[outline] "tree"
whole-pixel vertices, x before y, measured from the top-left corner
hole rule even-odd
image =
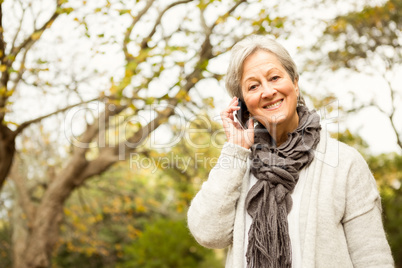
[[[402,267],[402,236],[401,232],[402,218],[402,171],[402,156],[395,153],[391,153],[387,154],[383,154],[376,156],[371,155],[367,159],[369,165],[375,177],[379,186],[382,199],[382,203],[384,219],[384,227],[386,231],[388,240],[392,251],[396,267],[398,268]]]
[[[142,152],[131,155],[129,162],[120,162],[97,178],[88,181],[71,195],[64,207],[64,216],[61,235],[52,265],[56,267],[115,267],[120,264],[124,267],[145,266],[134,264],[152,258],[172,267],[197,267],[187,263],[196,262],[198,267],[222,267],[222,261],[217,261],[213,251],[204,249],[196,243],[189,233],[185,224],[186,212],[190,201],[200,186],[201,182],[207,178],[209,171],[219,156],[220,147],[224,145],[224,134],[220,125],[201,112],[197,112],[198,116],[189,118],[190,122],[184,126],[172,126],[174,134],[183,137],[173,148],[160,151],[147,147],[141,148]],[[153,242],[156,237],[160,241],[165,241],[162,246]],[[157,234],[154,229],[155,221],[159,227]],[[168,254],[173,249],[176,254]]]
[[[147,226],[145,230],[136,242],[124,249],[127,255],[133,259],[120,267],[136,267],[153,268],[186,267],[220,267],[219,262],[207,259],[208,255],[212,255],[212,251],[203,247],[197,243],[188,231],[185,220],[178,221],[166,220],[161,219],[152,224]]]
[[[49,267],[52,252],[59,238],[59,229],[63,219],[63,206],[69,196],[89,179],[102,174],[118,161],[124,159],[131,153],[136,152],[150,134],[163,124],[174,118],[178,108],[184,109],[197,85],[204,79],[219,79],[223,73],[212,72],[210,61],[228,51],[236,41],[251,33],[267,33],[275,35],[281,32],[285,18],[269,16],[272,9],[265,8],[258,0],[254,4],[260,5],[257,15],[253,9],[248,10],[247,0],[229,1],[184,0],[167,2],[154,0],[134,1],[99,1],[95,3],[61,0],[53,1],[47,0],[30,2],[5,0],[0,3],[0,190],[10,173],[17,148],[16,142],[22,133],[34,124],[46,122],[57,123],[53,118],[66,112],[66,118],[80,111],[85,110],[85,116],[74,118],[74,122],[82,122],[79,126],[80,135],[73,136],[68,156],[63,161],[63,165],[47,166],[47,174],[44,178],[39,196],[32,202],[31,190],[26,182],[28,173],[16,167],[13,178],[24,214],[27,218],[26,237],[17,243],[20,247],[14,247],[14,267]],[[87,62],[82,63],[81,69],[69,72],[71,61],[63,64],[64,58],[74,59],[74,55],[69,54],[65,57],[54,57],[46,53],[52,46],[46,46],[46,40],[53,38],[56,47],[62,44],[56,38],[66,41],[72,36],[62,37],[67,32],[63,28],[73,24],[81,42],[84,35],[93,47],[85,53],[94,57],[109,49],[116,49],[122,60],[119,74],[111,75],[108,83],[101,79],[104,74],[86,66]],[[55,105],[53,111],[22,120],[15,114],[18,110],[17,102],[29,107],[29,98],[24,98],[25,90],[31,90],[43,97],[53,93],[62,96],[62,105]],[[95,26],[99,19],[107,19],[108,23],[121,22],[120,26],[108,31],[106,26],[101,29]],[[171,29],[167,27],[172,16],[180,22]],[[174,16],[173,12],[179,12],[180,8],[185,11],[183,16]],[[49,13],[49,8],[39,9],[51,3],[54,9]],[[97,106],[96,111],[90,108],[94,102]],[[88,89],[92,89],[90,94],[84,94]],[[85,43],[76,43],[79,48]]]
[[[385,83],[385,89],[375,89],[382,96],[390,99],[387,106],[381,105],[378,98],[373,97],[371,101],[365,103],[358,100],[359,98],[352,92],[354,98],[355,106],[345,112],[356,112],[368,107],[374,107],[384,114],[389,121],[396,138],[397,144],[402,151],[402,131],[401,126],[397,124],[400,110],[398,104],[401,100],[400,87],[394,82],[401,70],[402,64],[402,49],[400,44],[400,40],[402,36],[402,5],[401,1],[395,0],[388,0],[384,4],[376,6],[366,6],[361,10],[348,13],[337,17],[330,21],[323,34],[316,46],[314,47],[315,51],[325,51],[328,56],[318,62],[326,66],[330,66],[333,71],[344,68],[359,73],[364,73],[370,76],[382,79]]]

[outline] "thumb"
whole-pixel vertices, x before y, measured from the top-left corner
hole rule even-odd
[[[250,147],[254,144],[254,122],[251,118],[247,123],[248,127],[247,131],[246,129],[247,135],[246,134],[247,139],[247,142]]]
[[[253,119],[249,119],[247,123],[247,128],[253,132],[254,134],[254,120]]]

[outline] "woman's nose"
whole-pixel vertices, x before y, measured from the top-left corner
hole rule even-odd
[[[275,88],[268,84],[264,84],[266,85],[262,85],[262,93],[261,97],[264,98],[272,98],[275,94],[276,92],[277,94],[277,90]]]

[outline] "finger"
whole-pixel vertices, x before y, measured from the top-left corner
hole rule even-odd
[[[228,117],[227,117],[222,120],[223,122],[223,126],[225,129],[225,131],[229,131],[230,134],[234,134],[232,132],[236,130],[243,130],[242,126],[239,123]]]
[[[227,108],[227,109],[237,107],[238,105],[238,98],[236,97],[234,97],[229,104]]]
[[[227,118],[226,118],[224,119],[223,120],[223,126],[226,136],[228,139],[229,140],[235,133],[237,127],[235,126],[236,122]]]
[[[237,97],[233,97],[229,104],[230,107],[235,101],[238,101],[238,98]]]
[[[240,108],[241,107],[234,106],[233,107],[229,107],[222,111],[220,115],[221,115],[222,121],[225,118],[231,118],[229,119],[234,120],[233,112],[239,110]]]
[[[230,137],[229,124],[226,119],[222,119],[223,127],[226,137],[229,139]]]
[[[233,112],[238,110],[241,108],[237,106],[230,106],[232,107],[228,107],[220,113],[222,114],[220,115],[228,115],[233,114]]]
[[[235,98],[234,96],[225,110],[228,109],[228,108],[233,106],[233,104],[235,104],[237,100],[236,96]]]
[[[254,122],[251,118],[249,121],[248,119],[247,126],[248,124],[247,134],[246,139],[247,137],[247,143],[250,147],[254,142]]]
[[[244,130],[243,126],[238,122],[234,122],[233,125],[236,129],[243,130]]]
[[[224,129],[226,134],[229,135],[231,132],[231,128],[233,127],[234,121],[228,118],[224,118],[222,119],[223,127]]]
[[[230,107],[237,107],[239,102],[237,98],[235,99],[233,99],[227,107],[229,108]]]
[[[254,121],[251,119],[250,118],[247,122],[247,125],[248,129],[252,130],[254,133]]]
[[[229,119],[233,121],[234,120],[230,117],[233,116],[232,113],[228,112],[225,110],[226,111],[222,111],[220,114],[221,120],[224,121],[228,119]]]
[[[236,105],[233,105],[228,107],[223,111],[228,115],[233,115],[233,112],[239,110],[240,108],[240,107]]]
[[[234,98],[229,105],[229,107],[237,107],[238,105],[239,99],[236,97],[234,97]]]

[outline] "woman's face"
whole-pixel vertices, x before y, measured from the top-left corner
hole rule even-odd
[[[241,82],[241,86],[244,100],[250,113],[254,117],[268,129],[273,127],[285,129],[290,132],[297,128],[298,124],[298,116],[296,111],[297,101],[299,90],[297,81],[293,81],[275,55],[263,50],[258,50],[246,58],[243,65],[243,72]]]

